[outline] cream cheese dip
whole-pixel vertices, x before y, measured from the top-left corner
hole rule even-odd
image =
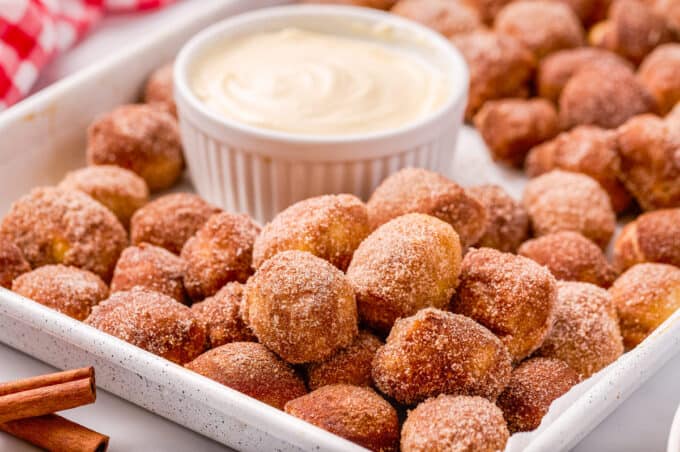
[[[376,39],[352,38],[291,28],[278,31],[258,33],[220,43],[195,62],[189,75],[190,88],[209,108],[231,120],[271,130],[306,135],[349,135],[385,131],[413,123],[439,110],[452,96],[452,82],[444,73],[411,52],[395,48],[376,34]]]

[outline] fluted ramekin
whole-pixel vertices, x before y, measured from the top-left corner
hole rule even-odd
[[[208,28],[194,37],[183,47],[175,63],[174,87],[185,154],[193,183],[198,192],[209,201],[230,211],[249,213],[262,222],[268,221],[279,211],[299,200],[326,193],[353,193],[365,200],[379,183],[391,173],[408,166],[423,167],[449,175],[453,155],[467,97],[468,77],[467,67],[460,53],[442,36],[420,25],[390,14],[362,8],[337,6],[298,5],[265,9],[231,18]],[[211,110],[191,90],[189,80],[195,63],[204,53],[226,39],[258,32],[270,32],[291,27],[350,36],[366,37],[367,30],[380,29],[392,45],[404,46],[441,70],[452,82],[450,98],[439,110],[424,118],[398,128],[382,132],[337,136],[312,136],[269,130],[230,120]]]

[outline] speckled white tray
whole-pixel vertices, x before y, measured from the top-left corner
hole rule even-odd
[[[349,451],[362,449],[346,441],[201,376],[8,291],[0,288],[0,341],[59,368],[95,365],[98,386],[151,411],[236,449],[250,451],[297,450]],[[204,26],[236,12],[259,6],[287,3],[283,0],[211,0],[200,10],[139,43],[134,49],[124,50],[101,63],[65,79],[0,115],[0,215],[4,214],[11,203],[34,187],[58,182],[66,171],[84,165],[85,128],[96,115],[137,98],[143,82],[150,71],[171,58],[187,38]],[[533,432],[513,435],[506,451],[562,451],[571,448],[680,349],[680,313],[676,313],[639,347],[593,377],[580,384],[554,403],[539,429]],[[471,129],[465,128],[461,134],[451,177],[465,186],[483,183],[498,183],[518,198],[526,181],[521,173],[501,168],[492,163],[479,136]]]

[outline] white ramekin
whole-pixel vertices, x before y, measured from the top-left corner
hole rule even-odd
[[[365,200],[380,182],[391,173],[408,166],[423,167],[449,175],[453,155],[467,97],[468,77],[467,67],[461,55],[447,40],[431,30],[410,21],[385,13],[357,7],[309,5],[295,5],[265,9],[237,16],[210,27],[198,34],[185,45],[176,59],[174,77],[175,96],[186,159],[195,188],[205,199],[230,211],[249,213],[262,222],[269,221],[276,213],[295,202],[308,197],[329,193],[353,193]],[[379,27],[383,36],[387,33],[391,44],[407,47],[444,71],[453,82],[451,98],[440,110],[421,120],[400,128],[384,132],[335,137],[301,135],[268,130],[232,121],[212,111],[193,94],[189,84],[189,77],[196,59],[223,40],[258,32],[274,31],[288,27],[293,27],[348,36],[363,36]]]

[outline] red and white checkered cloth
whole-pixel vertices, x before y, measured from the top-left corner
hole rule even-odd
[[[159,8],[175,0],[0,0],[0,111],[16,102],[26,95],[37,78],[41,70],[53,56],[75,44],[106,12],[120,12],[141,11]]]

